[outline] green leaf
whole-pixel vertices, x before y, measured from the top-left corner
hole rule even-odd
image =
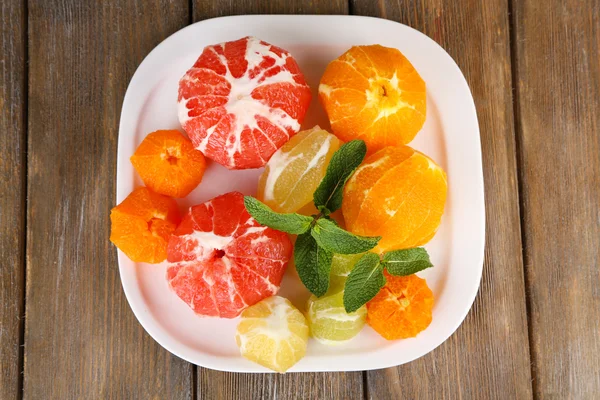
[[[410,275],[428,268],[433,267],[428,254],[424,248],[411,248],[413,249],[396,250],[388,252],[383,256],[383,263],[387,270],[392,275],[405,276]]]
[[[327,292],[329,285],[330,273],[333,255],[332,253],[318,246],[316,241],[308,231],[298,236],[294,248],[294,262],[299,276],[302,282],[310,292],[319,297],[323,295]]]
[[[326,173],[319,186],[314,193],[313,199],[316,207],[326,215],[340,208],[342,204],[343,190],[345,184],[355,170],[362,162],[366,154],[366,146],[364,141],[360,140],[353,140],[341,146],[333,155],[327,168]]]
[[[373,298],[379,292],[386,282],[379,256],[372,253],[367,253],[358,260],[348,278],[345,285],[343,299],[345,311],[349,313],[357,310]]]
[[[305,216],[293,213],[276,213],[267,206],[258,200],[250,196],[244,196],[244,202],[246,209],[251,216],[259,223],[280,231],[286,232],[292,234],[301,234],[306,232],[310,229],[311,223],[315,220],[311,217]]]
[[[320,247],[337,254],[356,254],[365,252],[375,247],[382,237],[366,237],[355,235],[346,231],[330,220],[322,218],[316,221],[311,233]]]

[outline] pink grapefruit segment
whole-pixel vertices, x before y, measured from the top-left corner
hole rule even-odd
[[[232,318],[237,316],[246,308],[269,296],[276,294],[292,251],[292,246],[287,234],[262,226],[249,215],[244,206],[242,193],[232,192],[217,197],[205,203],[192,207],[169,240],[167,252],[168,269],[167,278],[171,287],[181,299],[199,315]]]
[[[180,80],[178,100],[179,118],[181,124],[197,149],[203,152],[205,156],[232,170],[263,167],[274,152],[298,132],[310,102],[311,96],[310,90],[296,62],[289,52],[253,37],[247,37],[238,40],[206,47],[194,65]]]

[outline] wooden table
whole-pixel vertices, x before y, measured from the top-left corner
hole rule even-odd
[[[600,2],[571,0],[376,0],[263,0],[151,0],[3,0],[0,6],[0,281],[0,398],[55,399],[151,398],[164,399],[459,399],[599,399],[600,391]],[[109,242],[109,210],[114,206],[118,123],[123,97],[130,78],[146,54],[169,35],[191,23],[217,16],[248,13],[300,13],[372,15],[399,21],[426,33],[446,49],[461,67],[473,91],[480,123],[485,179],[487,228],[484,272],[478,297],[464,323],[448,341],[425,357],[402,367],[360,373],[252,374],[223,373],[196,367],[166,352],[145,333],[130,310],[120,285],[115,249]]]

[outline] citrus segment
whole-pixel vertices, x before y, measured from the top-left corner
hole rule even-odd
[[[407,146],[387,147],[368,157],[352,176],[345,187],[342,209],[347,229],[355,234],[366,236],[379,236],[383,237],[373,252],[382,252],[390,250],[416,247],[424,244],[433,237],[439,226],[444,209],[447,192],[446,174],[436,163],[423,154]]]
[[[237,327],[236,336],[236,342],[243,357],[275,371],[282,373],[286,371],[305,356],[308,339],[308,328],[305,317],[287,299],[277,296],[272,296],[246,309],[242,314],[242,318]]]
[[[342,140],[363,139],[366,143],[370,154],[386,146],[409,143],[423,126],[426,114],[426,92],[425,83],[409,61],[399,50],[378,45],[353,47],[337,59],[330,63],[322,76],[319,88],[319,96],[329,118],[333,132]]]
[[[323,178],[332,155],[340,147],[341,143],[335,136],[315,126],[315,128],[303,131],[293,137],[272,156],[259,180],[257,197],[274,210],[278,212],[295,212],[312,202],[314,192]]]
[[[334,254],[332,259],[332,263],[330,273],[330,288],[337,287],[343,287],[347,278],[354,267],[356,263],[364,254],[352,254],[348,255],[338,254]]]
[[[428,327],[432,320],[432,312],[434,301],[433,294],[427,285],[425,280],[414,275],[406,276],[393,276],[385,272],[387,282],[377,295],[367,303],[367,323],[382,336],[389,340],[393,340],[413,337]]]
[[[194,149],[190,140],[186,138],[177,130],[161,130],[148,134],[130,159],[145,185],[157,193],[179,198],[187,196],[201,181],[206,167],[205,159],[202,153]]]
[[[286,234],[258,224],[245,210],[242,193],[232,192],[217,197],[205,203],[192,207],[171,237],[168,246],[168,267],[167,278],[171,287],[179,297],[191,307],[197,314],[230,318],[236,317],[245,308],[277,292],[292,250],[292,246]]]
[[[351,339],[359,333],[365,324],[367,311],[365,305],[352,313],[347,313],[344,308],[343,301],[343,284],[339,287],[335,282],[326,294],[319,298],[313,295],[309,299],[307,305],[307,317],[310,329],[311,336],[320,342],[329,345],[341,344]]]
[[[170,235],[176,228],[180,220],[180,215],[177,204],[173,199],[153,192],[144,186],[135,190],[122,202],[111,210],[111,233],[110,240],[134,262],[158,263],[164,261],[167,255],[167,245]]]
[[[230,169],[258,168],[264,166],[274,152],[298,132],[310,102],[311,95],[310,90],[296,62],[289,52],[253,37],[246,38],[206,47],[194,65],[180,80],[178,100],[179,120],[196,148],[206,156]]]

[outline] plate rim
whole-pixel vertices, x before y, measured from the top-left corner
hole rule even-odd
[[[470,311],[480,288],[484,264],[485,238],[485,197],[481,143],[481,134],[474,99],[466,78],[452,57],[435,41],[423,33],[407,25],[391,20],[368,16],[340,15],[288,14],[256,14],[254,15],[242,15],[224,16],[203,20],[189,25],[175,32],[163,40],[148,53],[136,69],[129,82],[123,100],[119,123],[119,136],[117,146],[117,165],[116,172],[117,178],[115,194],[116,204],[124,199],[123,188],[125,184],[119,174],[123,161],[120,156],[121,145],[127,136],[124,132],[130,130],[128,126],[129,119],[125,113],[130,106],[134,90],[142,74],[160,53],[162,48],[166,47],[178,37],[193,29],[197,29],[199,25],[213,24],[224,20],[265,19],[321,19],[368,20],[383,24],[393,25],[397,28],[406,29],[427,42],[434,45],[449,62],[450,67],[457,72],[457,82],[468,95],[469,110],[465,110],[465,115],[471,116],[476,136],[476,152],[471,154],[475,158],[478,168],[473,173],[472,178],[478,192],[474,214],[478,214],[478,222],[477,237],[481,239],[481,244],[477,249],[477,285],[473,285],[466,298],[468,305],[460,314],[445,335],[433,345],[429,346],[420,354],[405,359],[400,362],[391,360],[374,363],[361,363],[360,368],[355,365],[330,368],[322,362],[318,368],[293,368],[288,372],[311,372],[360,371],[393,367],[408,363],[429,353],[439,346],[455,333]],[[165,339],[160,331],[154,326],[154,322],[145,317],[151,313],[141,303],[140,296],[134,297],[133,288],[127,283],[122,260],[128,258],[117,248],[120,281],[129,305],[138,321],[149,335],[163,348],[182,359],[196,365],[206,368],[228,372],[261,373],[274,373],[266,368],[253,364],[254,368],[250,368],[243,365],[232,367],[230,362],[219,362],[215,359],[227,359],[227,357],[207,356],[203,360],[193,359],[184,354],[180,345],[174,344]]]

